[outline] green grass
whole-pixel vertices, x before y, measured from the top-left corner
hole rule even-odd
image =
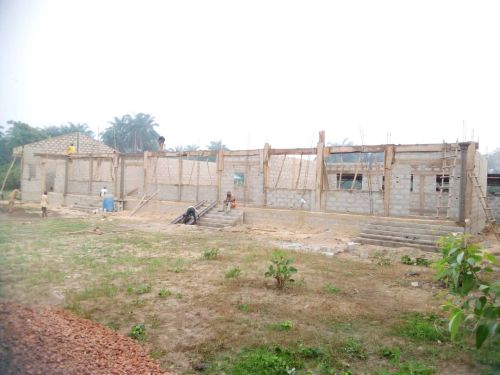
[[[241,274],[241,269],[238,267],[234,267],[224,273],[224,277],[228,279],[233,278],[238,278]]]
[[[397,333],[402,336],[418,342],[427,341],[433,342],[449,340],[449,335],[446,329],[446,323],[443,319],[431,314],[426,315],[418,313],[414,313],[409,315],[396,329]]]

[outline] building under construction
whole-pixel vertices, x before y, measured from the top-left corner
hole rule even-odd
[[[22,159],[21,191],[23,201],[38,201],[43,191],[48,191],[51,204],[69,205],[95,199],[100,189],[105,187],[125,209],[132,209],[138,200],[150,197],[154,207],[173,205],[177,202],[222,201],[227,191],[232,191],[250,222],[258,209],[269,221],[279,216],[263,209],[285,209],[289,220],[301,216],[306,224],[328,226],[328,217],[338,221],[339,217],[327,213],[359,214],[353,222],[362,223],[375,219],[403,218],[432,223],[439,222],[456,225],[462,231],[478,233],[495,218],[485,199],[487,178],[486,159],[479,153],[475,142],[403,145],[326,146],[324,132],[320,132],[317,146],[313,148],[275,149],[266,143],[262,149],[177,152],[151,152],[123,154],[88,137],[77,133],[49,139],[16,148],[13,155]],[[64,153],[71,142],[77,146],[77,153],[69,157]]]

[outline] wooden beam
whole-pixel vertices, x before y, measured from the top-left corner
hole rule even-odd
[[[124,194],[125,185],[124,187],[125,175],[125,158],[122,156],[119,157],[120,167],[120,199],[123,200],[124,200],[125,197]],[[123,207],[124,209],[126,208],[124,207]]]
[[[12,161],[9,167],[5,176],[4,177],[0,191],[0,193],[2,196],[3,198],[3,193],[6,183],[7,180],[14,165],[17,158],[17,156],[14,156]],[[21,181],[22,179],[22,174],[21,176]]]
[[[92,191],[93,175],[93,161],[92,156],[89,160],[89,175],[88,190],[88,194],[91,195],[92,195]]]
[[[64,183],[63,194],[65,197],[68,193],[68,181],[69,175],[68,177],[69,169],[69,158],[67,157],[65,157],[65,170]]]
[[[325,149],[327,149],[329,154],[344,153],[358,153],[369,152],[373,153],[380,152],[384,152],[387,146],[385,145],[378,145],[374,146],[368,145],[366,146],[332,146]]]
[[[217,154],[216,162],[217,170],[217,201],[219,204],[221,200],[222,180],[222,173],[224,169],[224,154],[223,150],[219,150]]]
[[[293,149],[270,149],[269,152],[270,155],[313,155],[317,154],[317,149],[315,148],[297,148]]]
[[[182,193],[183,175],[183,161],[182,157],[179,157],[178,160],[178,165],[179,163],[178,170],[178,201],[182,201]]]

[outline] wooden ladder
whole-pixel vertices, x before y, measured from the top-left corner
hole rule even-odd
[[[496,238],[500,241],[500,232],[496,226],[496,220],[494,216],[492,208],[488,204],[487,200],[477,176],[469,171],[468,176],[472,183],[477,196],[484,211],[487,223],[494,233]]]
[[[454,190],[455,174],[459,149],[458,145],[453,145],[443,144],[442,171],[436,210],[436,217],[443,219],[450,219],[450,211],[452,198],[452,194]],[[448,177],[448,182],[446,200],[446,202],[444,193],[445,187],[444,180],[447,175]]]

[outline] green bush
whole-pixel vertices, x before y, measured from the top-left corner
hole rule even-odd
[[[202,257],[204,259],[208,260],[212,260],[217,258],[219,249],[215,248],[210,248],[212,249],[207,249],[203,252]]]
[[[265,274],[265,277],[272,277],[276,279],[278,289],[283,289],[287,283],[295,282],[291,275],[297,272],[297,269],[291,265],[294,261],[291,259],[286,259],[284,254],[281,252],[275,252],[272,257],[271,262],[272,263]]]
[[[491,266],[497,263],[494,256],[481,250],[478,244],[470,243],[465,235],[443,237],[439,244],[442,254],[442,259],[436,263],[437,274],[435,278],[446,284],[455,298],[447,303],[444,309],[450,312],[450,318],[448,327],[453,341],[462,327],[464,327],[475,336],[476,347],[480,348],[488,338],[498,337],[500,330],[500,280],[486,281],[487,275],[492,272]]]
[[[130,337],[132,338],[139,341],[144,341],[146,337],[146,329],[144,324],[142,323],[140,324],[135,325],[131,328]]]
[[[226,277],[224,278],[237,278],[239,277],[241,273],[241,269],[238,267],[234,267],[226,272],[224,276]]]

